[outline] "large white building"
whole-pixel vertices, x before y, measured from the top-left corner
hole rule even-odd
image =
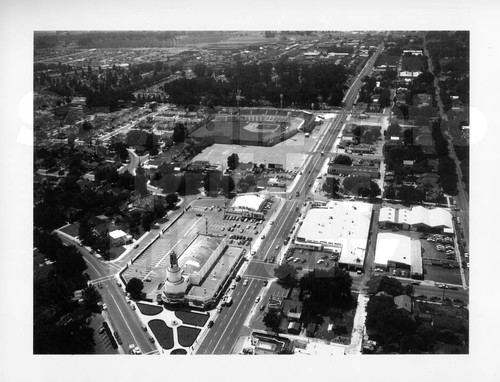
[[[241,196],[236,197],[232,204],[226,211],[227,214],[232,214],[239,215],[252,218],[264,219],[264,214],[262,211],[264,206],[266,202],[270,197],[266,195],[254,194],[246,194]]]
[[[309,210],[297,234],[295,241],[295,247],[336,253],[340,255],[339,260],[339,266],[352,270],[363,269],[372,213],[372,205],[367,203],[359,202],[333,201],[327,204],[325,208],[314,208]]]
[[[385,224],[388,223],[406,230],[429,231],[440,233],[454,234],[452,215],[448,210],[441,208],[433,208],[431,209],[420,206],[415,206],[411,209],[403,208],[384,207],[380,209],[379,223]]]
[[[386,269],[391,268],[409,271],[410,276],[417,278],[423,277],[423,267],[420,241],[418,239],[414,240],[407,236],[393,233],[378,233],[374,264],[376,267],[380,267]]]

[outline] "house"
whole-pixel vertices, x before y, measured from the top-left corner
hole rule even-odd
[[[306,335],[309,337],[314,337],[316,332],[317,326],[317,324],[312,322],[313,323],[309,323],[306,328]]]
[[[289,334],[296,334],[296,335],[300,334],[301,326],[300,322],[290,322],[288,326],[288,330],[287,330]]]
[[[287,319],[290,321],[300,321],[300,320],[302,316],[302,312],[291,311],[293,310],[291,309],[290,309],[287,314]]]
[[[412,301],[410,296],[403,294],[402,295],[396,296],[394,298],[394,302],[398,309],[403,309],[409,313],[411,314],[413,309],[412,308]]]
[[[120,246],[126,244],[128,244],[132,242],[132,236],[128,234],[121,230],[115,230],[109,233],[109,234],[111,241],[111,245],[114,246]]]

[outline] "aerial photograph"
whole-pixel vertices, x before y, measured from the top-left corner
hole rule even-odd
[[[226,355],[291,355],[332,356],[423,355],[469,355],[469,220],[470,30],[454,30],[56,30],[33,30],[33,174],[33,251],[33,299],[24,302],[32,306],[32,343],[24,344],[36,355]]]

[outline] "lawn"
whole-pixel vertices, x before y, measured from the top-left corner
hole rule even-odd
[[[110,253],[110,260],[118,258],[120,255],[126,251],[126,248],[122,246],[118,246],[120,247],[111,247],[109,251]]]
[[[201,329],[184,326],[179,326],[177,329],[178,337],[178,341],[181,346],[188,347],[192,346],[200,332],[201,332]]]
[[[175,349],[170,352],[171,355],[183,355],[187,354],[187,351],[184,349]]]
[[[78,235],[79,228],[79,224],[80,223],[76,222],[62,229],[59,230],[73,237],[77,237]]]
[[[151,320],[148,325],[156,338],[158,342],[163,349],[173,349],[174,345],[173,329],[167,326],[163,320]]]
[[[175,311],[175,316],[181,320],[185,324],[191,325],[194,326],[200,326],[200,327],[204,326],[210,316],[207,314],[203,314],[187,311]]]
[[[142,314],[146,315],[151,316],[159,314],[163,311],[163,307],[155,305],[151,305],[140,303],[136,304]]]

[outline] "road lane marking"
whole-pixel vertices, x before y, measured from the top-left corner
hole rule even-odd
[[[224,339],[224,335],[228,328],[235,315],[237,314],[239,309],[238,308],[243,304],[245,295],[251,290],[250,286],[252,285],[252,279],[249,286],[239,300],[239,304],[234,308],[234,312],[228,321],[228,322],[224,331],[223,331],[221,336],[219,340],[216,344],[211,354],[214,354],[215,351],[220,342]]]
[[[114,300],[116,306],[122,317],[125,324],[129,330],[133,338],[136,345],[137,347],[139,343],[134,335],[134,334],[122,312],[116,300],[113,295],[114,294],[109,293],[110,297]],[[109,308],[108,309],[109,311]]]

